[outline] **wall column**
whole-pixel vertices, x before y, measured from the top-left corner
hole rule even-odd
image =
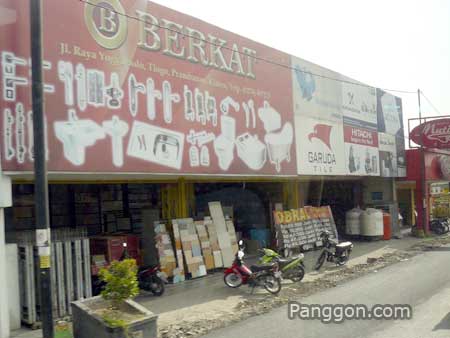
[[[7,278],[3,276],[7,276],[6,269],[6,255],[5,232],[5,225],[4,208],[12,206],[12,198],[11,181],[9,177],[3,176],[0,172],[0,277],[1,275],[0,281],[0,338],[9,338],[10,332],[9,311]]]

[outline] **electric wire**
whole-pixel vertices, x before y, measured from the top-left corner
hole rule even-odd
[[[439,111],[431,101],[425,94],[422,90],[418,91],[420,92],[421,96],[425,98],[426,100],[435,111],[440,115],[445,115],[441,113],[440,110]]]
[[[298,72],[300,72],[322,78],[329,80],[363,87],[372,88],[378,88],[384,91],[390,92],[394,92],[406,94],[416,94],[416,91],[380,88],[368,85],[363,83],[345,80],[324,75],[315,73],[297,68],[293,67],[290,65],[281,63],[261,57],[256,56],[243,53],[242,52],[220,44],[204,39],[192,35],[179,30],[178,30],[155,23],[152,22],[151,24],[159,28],[170,31],[195,40],[199,41],[234,52],[239,54],[242,56],[253,58],[255,60],[268,63],[269,64],[281,67]],[[98,8],[102,8],[115,13],[115,14],[129,18],[137,21],[146,23],[146,21],[140,20],[138,17],[130,15],[126,13],[121,13],[114,10],[108,7],[93,3],[88,0],[75,0]]]

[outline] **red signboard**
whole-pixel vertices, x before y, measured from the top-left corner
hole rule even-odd
[[[344,141],[347,143],[357,144],[365,146],[373,147],[378,148],[378,132],[358,127],[346,125],[344,127]]]
[[[289,55],[220,29],[212,25],[144,0],[103,0],[77,1],[45,0],[43,5],[45,117],[47,122],[48,170],[56,172],[126,172],[182,174],[255,175],[295,175],[297,171],[294,144],[291,71],[276,64],[290,64]],[[29,0],[0,0],[0,20],[1,90],[3,98],[0,102],[1,152],[2,169],[7,172],[26,171],[33,169],[33,134],[30,91]],[[259,61],[258,57],[272,61]]]
[[[410,139],[417,144],[429,148],[437,148],[446,149],[450,148],[450,119],[447,118],[443,119],[439,119],[426,122],[414,128],[410,133]]]

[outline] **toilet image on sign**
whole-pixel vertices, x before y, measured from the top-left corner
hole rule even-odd
[[[234,158],[234,153],[236,126],[236,122],[234,118],[230,116],[222,115],[221,118],[221,133],[214,141],[214,148],[218,161],[219,167],[224,171],[228,170]]]
[[[285,160],[289,163],[291,159],[290,154],[291,146],[293,142],[293,128],[291,123],[287,122],[283,127],[280,132],[274,132],[266,134],[265,138],[265,142],[267,146],[269,157],[270,162],[276,166],[277,173],[281,171],[281,162]]]

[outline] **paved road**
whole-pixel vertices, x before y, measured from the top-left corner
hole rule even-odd
[[[288,320],[287,315],[287,306],[273,311],[268,314],[251,318],[224,329],[210,333],[205,338],[245,337],[250,338],[283,338],[287,337],[310,338],[330,337],[337,338],[450,338],[450,247],[445,247],[438,250],[426,253],[352,281],[343,284],[336,287],[300,300],[302,303],[317,304],[352,304],[356,303],[365,304],[370,307],[376,304],[411,304],[413,311],[413,319],[405,321],[394,321],[358,320],[346,321],[340,324],[324,324],[317,320]]]
[[[168,285],[165,294],[161,297],[156,297],[149,295],[140,296],[137,300],[143,305],[155,313],[160,314],[166,312],[201,304],[214,300],[223,299],[236,294],[236,290],[225,287],[223,280],[223,272],[217,272],[216,274],[174,285]],[[369,253],[384,247],[399,249],[404,249],[420,241],[420,239],[410,237],[406,237],[400,240],[366,242],[356,242],[351,257],[355,258]],[[321,251],[308,252],[305,255],[305,264],[308,272],[311,271]],[[257,260],[249,258],[245,262],[250,265]]]

